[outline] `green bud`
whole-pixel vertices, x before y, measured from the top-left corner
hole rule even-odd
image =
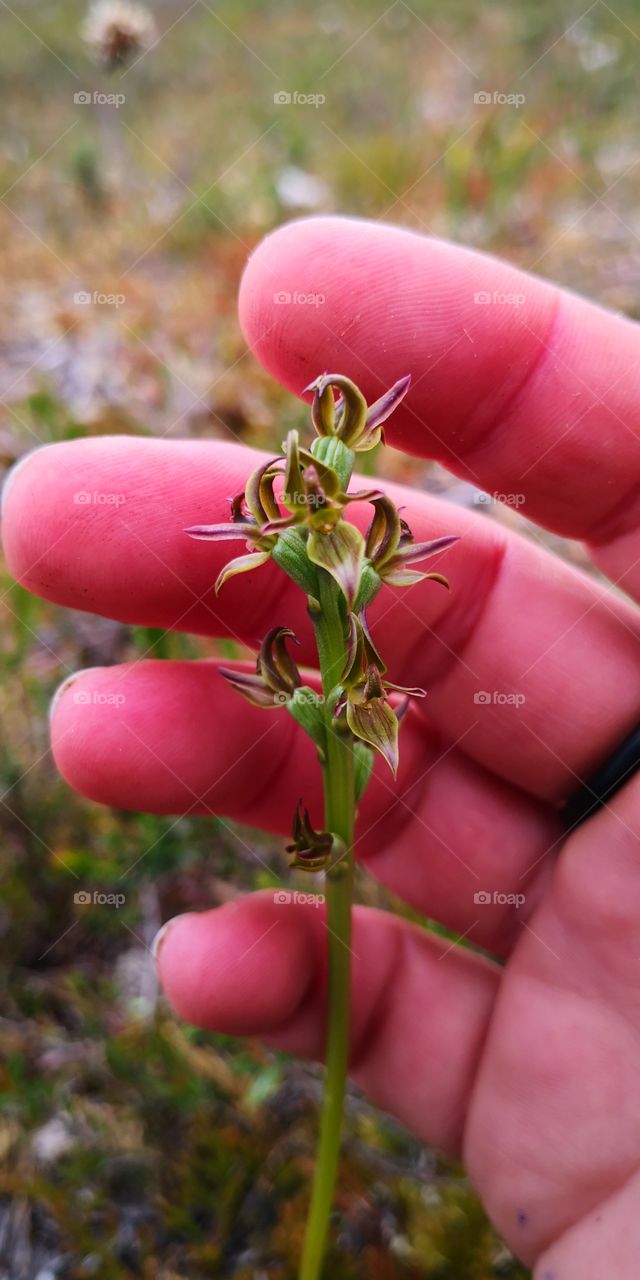
[[[337,437],[333,435],[318,437],[314,440],[311,446],[311,452],[319,461],[334,469],[338,476],[342,490],[346,491],[351,478],[355,460],[355,453]]]

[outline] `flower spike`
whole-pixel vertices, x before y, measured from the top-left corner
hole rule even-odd
[[[290,647],[298,642],[291,628],[279,626],[269,630],[260,647],[253,672],[231,667],[219,668],[224,679],[255,707],[272,710],[283,707],[312,745],[323,774],[324,830],[315,830],[303,801],[298,800],[288,851],[293,868],[324,873],[331,942],[328,953],[327,1089],[316,1175],[316,1186],[305,1240],[301,1273],[317,1280],[322,1267],[322,1241],[326,1235],[339,1139],[340,1102],[344,1094],[347,1060],[354,831],[358,805],[370,779],[377,752],[397,777],[399,725],[413,697],[426,696],[422,688],[405,688],[388,679],[386,665],[368,628],[365,609],[385,584],[400,587],[429,578],[449,586],[443,575],[413,568],[458,540],[454,534],[419,543],[391,498],[376,488],[349,491],[357,453],[375,448],[382,438],[384,424],[409,391],[410,376],[401,378],[369,406],[355,383],[340,373],[323,373],[306,388],[312,395],[311,415],[317,438],[306,449],[295,430],[289,431],[279,456],[260,462],[249,477],[244,491],[232,497],[226,523],[193,526],[186,531],[194,540],[215,542],[238,539],[247,551],[229,562],[217,577],[216,590],[230,577],[270,561],[303,591],[315,635],[320,679],[313,687],[303,684]],[[350,503],[368,501],[374,509],[365,537],[347,517]]]

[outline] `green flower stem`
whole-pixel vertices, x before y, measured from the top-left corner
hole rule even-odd
[[[339,604],[339,589],[328,573],[318,570],[320,611],[314,620],[324,698],[327,747],[323,773],[325,808],[325,827],[344,842],[345,852],[335,866],[327,872],[326,885],[328,937],[328,995],[325,1087],[314,1181],[299,1276],[301,1280],[317,1280],[321,1272],[339,1158],[343,1108],[348,1062],[351,954],[351,910],[353,891],[353,833],[355,810],[354,763],[351,742],[336,730],[330,696],[338,681],[346,661],[345,630]]]

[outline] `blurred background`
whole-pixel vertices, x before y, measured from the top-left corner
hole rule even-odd
[[[634,316],[638,310],[639,160],[636,116],[640,13],[632,0],[572,5],[545,0],[442,6],[430,0],[295,4],[287,0],[156,0],[119,36],[80,0],[0,0],[0,70],[3,98],[0,150],[0,263],[6,301],[0,312],[0,456],[5,469],[38,443],[109,432],[230,438],[277,447],[287,427],[305,421],[305,411],[270,381],[245,350],[234,311],[239,276],[249,251],[265,233],[293,215],[336,211],[387,219],[497,253]],[[258,1047],[182,1027],[159,1002],[148,946],[161,921],[180,911],[203,908],[255,887],[277,886],[288,872],[279,843],[223,821],[175,820],[104,810],[73,795],[57,777],[48,751],[47,706],[57,684],[77,666],[214,653],[214,644],[63,611],[27,596],[4,572],[1,586],[0,955],[5,981],[0,1010],[0,1276],[12,1280],[232,1277],[236,1280],[293,1277],[304,1225],[321,1081],[320,1072]],[[446,1164],[351,1092],[329,1275],[337,1279],[485,1280],[527,1275],[492,1232],[460,1169]],[[383,471],[478,506],[486,518],[527,523],[431,466],[390,452]],[[76,893],[125,895],[121,906],[73,901]],[[385,904],[383,891],[363,880],[360,896]]]

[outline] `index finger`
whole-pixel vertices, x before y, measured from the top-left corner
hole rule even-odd
[[[493,258],[400,228],[342,218],[314,218],[285,225],[262,242],[246,267],[240,295],[240,315],[245,334],[259,360],[284,384],[299,393],[319,367],[342,371],[357,381],[369,401],[407,372],[414,378],[410,392],[388,425],[388,442],[408,452],[439,459],[452,471],[488,491],[523,497],[523,513],[554,531],[591,542],[595,561],[629,593],[640,595],[640,548],[634,538],[639,513],[637,477],[640,465],[640,340],[637,325]],[[323,301],[308,306],[309,295]]]

